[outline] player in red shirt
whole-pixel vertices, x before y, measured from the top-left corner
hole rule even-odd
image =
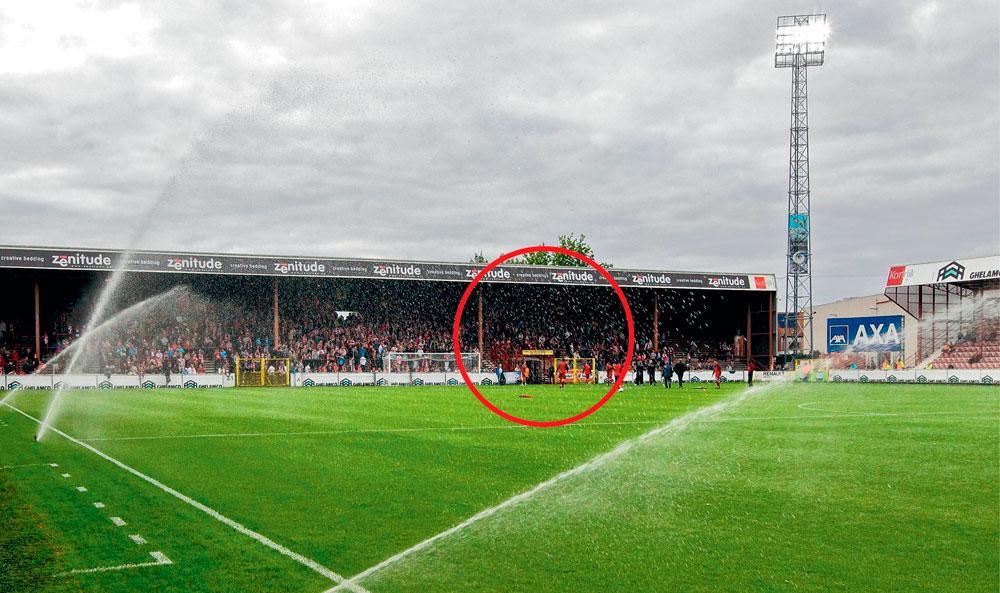
[[[713,373],[714,378],[716,383],[717,389],[721,388],[720,384],[720,380],[722,373],[722,369],[717,359],[714,364]]]
[[[592,370],[590,365],[589,362],[588,362],[584,364],[583,371],[584,377],[586,382],[589,383],[590,381],[591,376],[591,372]]]
[[[613,372],[613,381],[617,383],[622,376],[624,371],[624,365],[620,363],[616,363],[611,365]],[[623,391],[624,384],[618,389]]]
[[[605,364],[606,368],[606,379],[608,383],[614,383],[615,379],[614,374],[614,365],[609,362]]]
[[[565,360],[559,360],[557,367],[557,374],[559,383],[561,389],[565,386],[567,374],[567,364]]]

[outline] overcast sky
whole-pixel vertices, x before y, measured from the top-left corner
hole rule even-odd
[[[817,302],[880,291],[890,264],[998,253],[1000,240],[1000,33],[997,1],[721,2],[450,1],[212,2],[165,2],[7,3],[0,5],[0,188],[1,244],[46,245],[455,260],[463,261],[479,250],[490,256],[572,232],[587,234],[601,259],[620,267],[776,273],[783,292],[791,71],[773,69],[775,16],[826,10],[832,29],[825,66],[809,71],[815,293]]]

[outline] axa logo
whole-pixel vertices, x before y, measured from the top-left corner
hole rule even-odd
[[[422,274],[422,269],[414,265],[405,266],[400,264],[373,264],[373,274],[384,277],[389,276],[399,276],[420,277]]]
[[[298,260],[293,260],[287,261],[283,261],[274,262],[273,267],[275,272],[282,274],[297,273],[326,273],[326,265],[316,261],[306,262]]]
[[[483,275],[483,280],[509,280],[511,277],[510,271],[499,268],[495,268]],[[481,269],[466,269],[465,278],[474,279],[481,271]]]
[[[564,282],[593,282],[595,279],[592,273],[585,271],[579,271],[565,270],[563,271],[558,271],[550,272],[551,279],[560,283]]]
[[[943,282],[949,280],[960,280],[964,278],[965,272],[965,267],[956,261],[952,261],[938,270],[937,279],[938,282]]]
[[[167,267],[177,270],[222,270],[222,262],[213,258],[208,258],[188,257],[184,258],[180,257],[171,257],[167,259]]]
[[[672,279],[669,275],[663,274],[657,274],[646,273],[642,274],[632,274],[632,283],[640,285],[652,284],[667,285],[671,284]]]
[[[90,255],[79,253],[73,254],[55,254],[51,256],[51,263],[64,268],[74,266],[91,266],[110,267],[112,263],[111,258],[102,253]]]
[[[725,288],[729,287],[738,288],[744,288],[747,286],[745,277],[723,276],[716,277],[708,277],[708,283],[709,285],[716,288]]]

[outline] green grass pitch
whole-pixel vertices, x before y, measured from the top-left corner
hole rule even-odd
[[[997,593],[1000,576],[1000,388],[986,386],[835,384],[756,387],[748,397],[744,385],[676,390],[630,386],[594,415],[574,425],[547,430],[516,426],[493,415],[461,387],[110,391],[67,391],[55,427],[292,552],[297,561],[54,432],[36,444],[36,423],[10,407],[0,409],[0,592],[38,591],[134,592],[323,592],[337,583],[302,562],[304,558],[348,578],[483,511],[674,419],[674,426],[377,571],[357,583],[370,592],[556,592],[943,591]],[[520,387],[484,388],[484,394],[514,415],[549,420],[578,411],[601,395],[600,387],[531,388],[532,398],[519,398]],[[41,418],[50,393],[21,390],[7,402],[30,416]]]

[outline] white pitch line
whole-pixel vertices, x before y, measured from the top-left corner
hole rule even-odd
[[[82,492],[86,492],[88,491],[86,487],[82,486],[78,486],[77,488],[76,486],[76,490],[82,493]]]
[[[147,567],[167,565],[172,565],[173,563],[166,555],[159,551],[150,552],[150,556],[154,558],[154,561],[150,562],[119,565],[115,566],[99,567],[87,569],[75,569],[56,576],[67,576],[73,574],[82,574],[102,572],[127,570]]]
[[[324,566],[286,547],[226,516],[198,501],[131,467],[88,444],[50,425],[48,429],[75,444],[87,450],[187,504],[199,510],[236,531],[285,556],[338,584],[344,581],[344,577]],[[7,402],[0,401],[2,405],[6,406],[40,425],[42,421]],[[358,593],[370,593],[365,589],[359,586],[351,588]]]
[[[483,510],[452,527],[420,542],[378,563],[323,592],[332,593],[348,588],[353,589],[357,583],[408,556],[426,549],[438,541],[454,534],[479,521],[489,517],[504,509],[529,499],[538,493],[567,478],[597,466],[624,453],[636,445],[673,429],[680,430],[692,423],[713,423],[737,420],[830,419],[871,416],[871,414],[818,414],[787,416],[743,416],[711,417],[712,412],[722,412],[749,396],[748,394],[734,400],[720,400],[708,406],[693,409],[674,419],[620,444],[613,449],[601,454],[582,464],[558,474],[553,477],[494,506]]]
[[[143,545],[147,543],[147,540],[142,537],[141,535],[137,534],[133,534],[128,536],[132,541],[138,545]]]
[[[93,505],[96,508],[100,509],[105,508],[105,506],[103,502],[94,502]]]
[[[466,426],[448,427],[428,427],[349,429],[314,431],[221,433],[206,433],[183,435],[157,435],[110,437],[95,437],[81,440],[85,442],[160,440],[215,438],[281,437],[286,436],[306,436],[352,434],[465,431],[512,429],[530,430],[531,428],[510,423],[503,425]],[[830,419],[855,417],[924,415],[925,413],[885,414],[851,413],[759,416],[736,416],[708,419],[699,419],[694,422],[714,423],[738,421],[821,419]],[[591,422],[573,423],[562,428],[570,429],[603,426],[656,425],[669,421],[668,419],[650,420]],[[948,413],[926,413],[937,415],[954,415],[958,417],[966,417]],[[804,408],[800,405],[801,409],[809,410],[813,408]]]
[[[314,431],[223,433],[208,433],[184,435],[156,435],[112,437],[96,437],[81,440],[87,442],[184,439],[207,438],[231,438],[285,436],[304,436],[350,434],[385,433],[396,433],[446,431],[507,430],[514,429],[530,430],[531,428],[511,423],[499,424],[501,425],[422,427],[355,429],[345,429]],[[646,421],[618,421],[574,423],[565,428],[585,428],[595,426],[624,425],[655,425],[662,424],[665,420],[650,420]]]
[[[72,475],[68,473],[65,473],[61,474],[61,477],[66,478],[70,478],[71,476]]]
[[[120,527],[123,526],[127,525],[127,524],[124,520],[119,517],[115,516],[111,517],[110,518],[110,519],[115,525]]]
[[[733,398],[719,400],[708,406],[693,409],[643,433],[620,443],[613,448],[600,454],[572,468],[561,472],[548,479],[493,506],[480,511],[448,529],[430,537],[370,567],[327,590],[323,593],[332,593],[347,588],[354,590],[358,583],[373,574],[433,545],[438,541],[447,538],[480,521],[488,518],[509,507],[517,505],[567,479],[598,467],[625,454],[640,444],[662,435],[683,430],[693,422],[726,410],[737,405],[753,394],[749,392],[743,392]]]
[[[51,465],[46,463],[32,463],[28,464],[22,464],[16,465],[0,466],[0,470],[5,470],[16,469],[20,468],[41,466],[46,465]]]

